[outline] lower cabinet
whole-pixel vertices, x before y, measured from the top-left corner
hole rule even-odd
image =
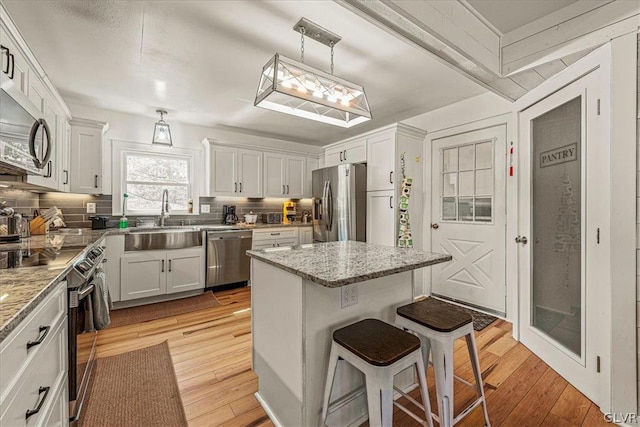
[[[277,247],[294,246],[299,244],[298,231],[299,227],[288,227],[286,228],[275,228],[254,230],[252,240],[252,249],[255,250]]]
[[[300,245],[313,243],[313,228],[311,227],[300,227],[299,230],[299,243]]]
[[[130,300],[205,288],[205,259],[203,247],[165,251],[145,251],[124,253],[121,258],[120,297],[121,301]]]
[[[395,246],[396,238],[396,225],[394,204],[395,204],[393,189],[385,191],[379,191],[367,192],[367,229],[366,233],[367,237],[367,242],[377,244],[389,246]]]

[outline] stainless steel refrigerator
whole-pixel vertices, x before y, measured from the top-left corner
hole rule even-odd
[[[351,240],[366,241],[366,185],[367,181],[365,164],[343,164],[336,166],[312,171],[313,213],[313,234],[314,242],[325,242]]]

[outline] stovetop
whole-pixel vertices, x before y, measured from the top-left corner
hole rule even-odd
[[[84,247],[67,247],[63,249],[43,248],[45,249],[20,249],[4,251],[0,248],[0,270],[16,268],[46,266],[53,267],[62,267],[66,265],[84,249]]]

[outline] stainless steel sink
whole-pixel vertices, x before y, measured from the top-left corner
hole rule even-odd
[[[178,249],[202,246],[202,231],[191,229],[173,229],[137,230],[129,234],[125,235],[125,251],[139,251],[169,249]]]

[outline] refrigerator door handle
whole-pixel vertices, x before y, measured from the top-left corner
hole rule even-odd
[[[322,207],[321,216],[323,220],[325,228],[325,229],[329,230],[328,225],[328,211],[327,192],[329,180],[324,182],[322,197],[321,201]]]
[[[333,209],[334,211],[331,183],[332,182],[328,181],[328,188],[327,195],[328,203],[329,219],[328,230],[331,230],[333,226],[333,218],[334,214]]]

